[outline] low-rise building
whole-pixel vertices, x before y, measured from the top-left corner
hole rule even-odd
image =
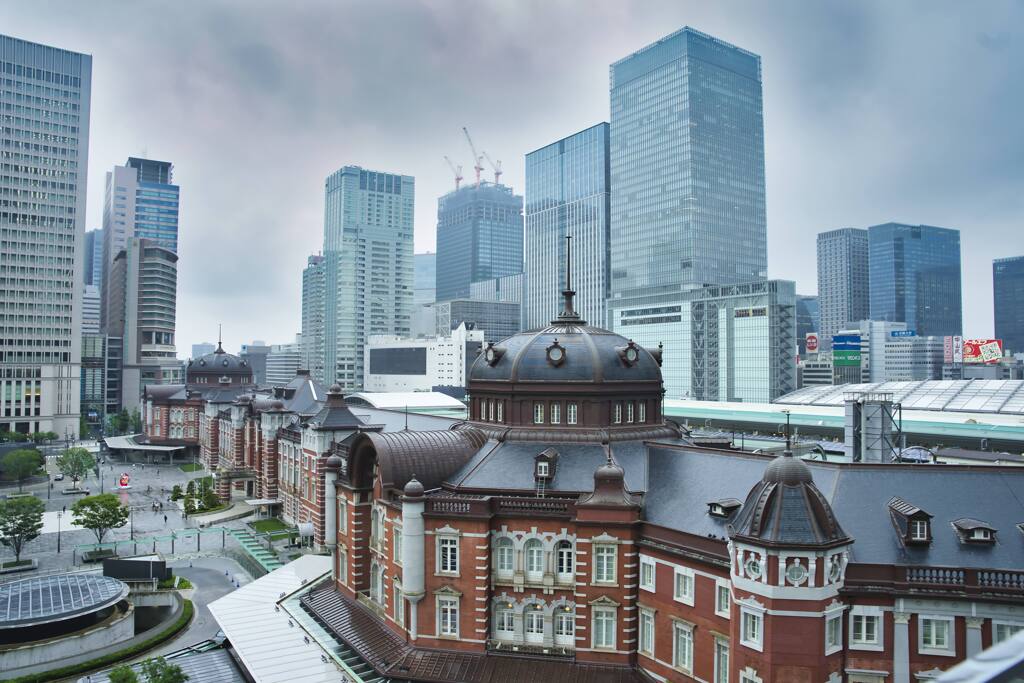
[[[457,390],[465,388],[468,369],[481,349],[485,333],[471,324],[462,323],[447,336],[439,336],[427,339],[406,339],[388,336],[371,336],[366,347],[364,389],[370,392],[432,391],[439,387],[446,387]]]

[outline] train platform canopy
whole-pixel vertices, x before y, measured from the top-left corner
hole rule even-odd
[[[1024,380],[967,379],[969,380],[900,381],[873,383],[808,386],[778,398],[775,403],[821,406],[843,406],[847,393],[878,393],[891,394],[893,402],[901,404],[902,410],[979,413],[1024,416]]]
[[[106,437],[103,439],[109,449],[116,450],[123,450],[144,451],[166,453],[170,453],[184,449],[187,446],[181,445],[160,445],[140,443],[136,441],[136,438],[142,435],[131,435],[127,436],[122,436]]]

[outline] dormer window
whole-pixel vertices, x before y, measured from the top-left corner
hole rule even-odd
[[[905,545],[913,546],[929,545],[932,539],[931,520],[932,516],[922,509],[899,497],[893,497],[888,504],[891,518]]]
[[[707,503],[708,507],[708,513],[712,516],[722,518],[727,518],[740,508],[742,504],[738,499],[730,498],[724,498]]]
[[[550,463],[545,460],[539,460],[536,464],[536,476],[539,478],[545,478],[549,477],[550,473]]]
[[[551,480],[554,476],[558,453],[552,448],[547,448],[535,457],[535,468],[534,473],[535,479],[539,482],[546,482]]]
[[[968,544],[993,544],[995,540],[996,529],[986,522],[980,520],[969,518],[961,518],[953,522],[954,527],[959,535],[961,542]]]

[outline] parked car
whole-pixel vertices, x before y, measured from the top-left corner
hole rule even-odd
[[[54,477],[54,481],[63,481],[65,477],[63,473],[57,473]]]

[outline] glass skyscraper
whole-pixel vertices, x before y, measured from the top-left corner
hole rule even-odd
[[[547,325],[561,309],[561,292],[565,285],[566,235],[572,236],[572,285],[576,292],[576,308],[584,319],[595,325],[607,326],[610,209],[609,174],[609,123],[601,123],[541,148],[526,155],[526,172],[524,324],[529,329]]]
[[[436,301],[444,301],[469,297],[471,283],[519,273],[523,271],[523,198],[504,185],[483,182],[478,185],[468,185],[438,198],[438,208],[436,268]]]
[[[874,320],[904,322],[920,336],[938,336],[961,335],[962,329],[960,234],[958,230],[923,225],[915,226],[893,223],[868,227],[870,299],[870,318]]]
[[[695,30],[685,28],[611,65],[610,173],[611,177],[611,307],[648,306],[675,301],[681,292],[707,285],[753,281],[767,277],[764,142],[760,57]]]
[[[811,333],[819,333],[820,317],[818,296],[796,295],[796,339],[798,351],[802,358],[807,352],[806,347],[806,334]]]
[[[324,326],[325,304],[324,292],[325,282],[325,258],[320,255],[310,255],[302,276],[302,314],[301,325],[302,367],[308,370],[313,378],[320,382],[324,382]]]
[[[434,303],[436,299],[436,253],[414,254],[414,305],[418,305]]]
[[[371,171],[355,166],[344,166],[325,180],[324,265],[324,381],[329,384],[338,383],[347,391],[362,388],[365,342],[369,335],[410,336],[413,295],[413,235],[414,179],[410,176]]]
[[[994,320],[995,337],[1003,340],[1005,349],[1015,353],[1024,353],[1024,256],[995,259],[993,263]]]
[[[0,107],[4,122],[0,135],[4,169],[0,179],[0,398],[0,429],[20,432],[53,431],[62,437],[79,433],[84,230],[92,64],[90,56],[0,35]]]
[[[846,328],[868,318],[870,312],[868,250],[868,230],[853,228],[841,228],[821,233],[817,236],[817,272],[820,320],[819,339],[823,349],[830,349],[833,335]]]

